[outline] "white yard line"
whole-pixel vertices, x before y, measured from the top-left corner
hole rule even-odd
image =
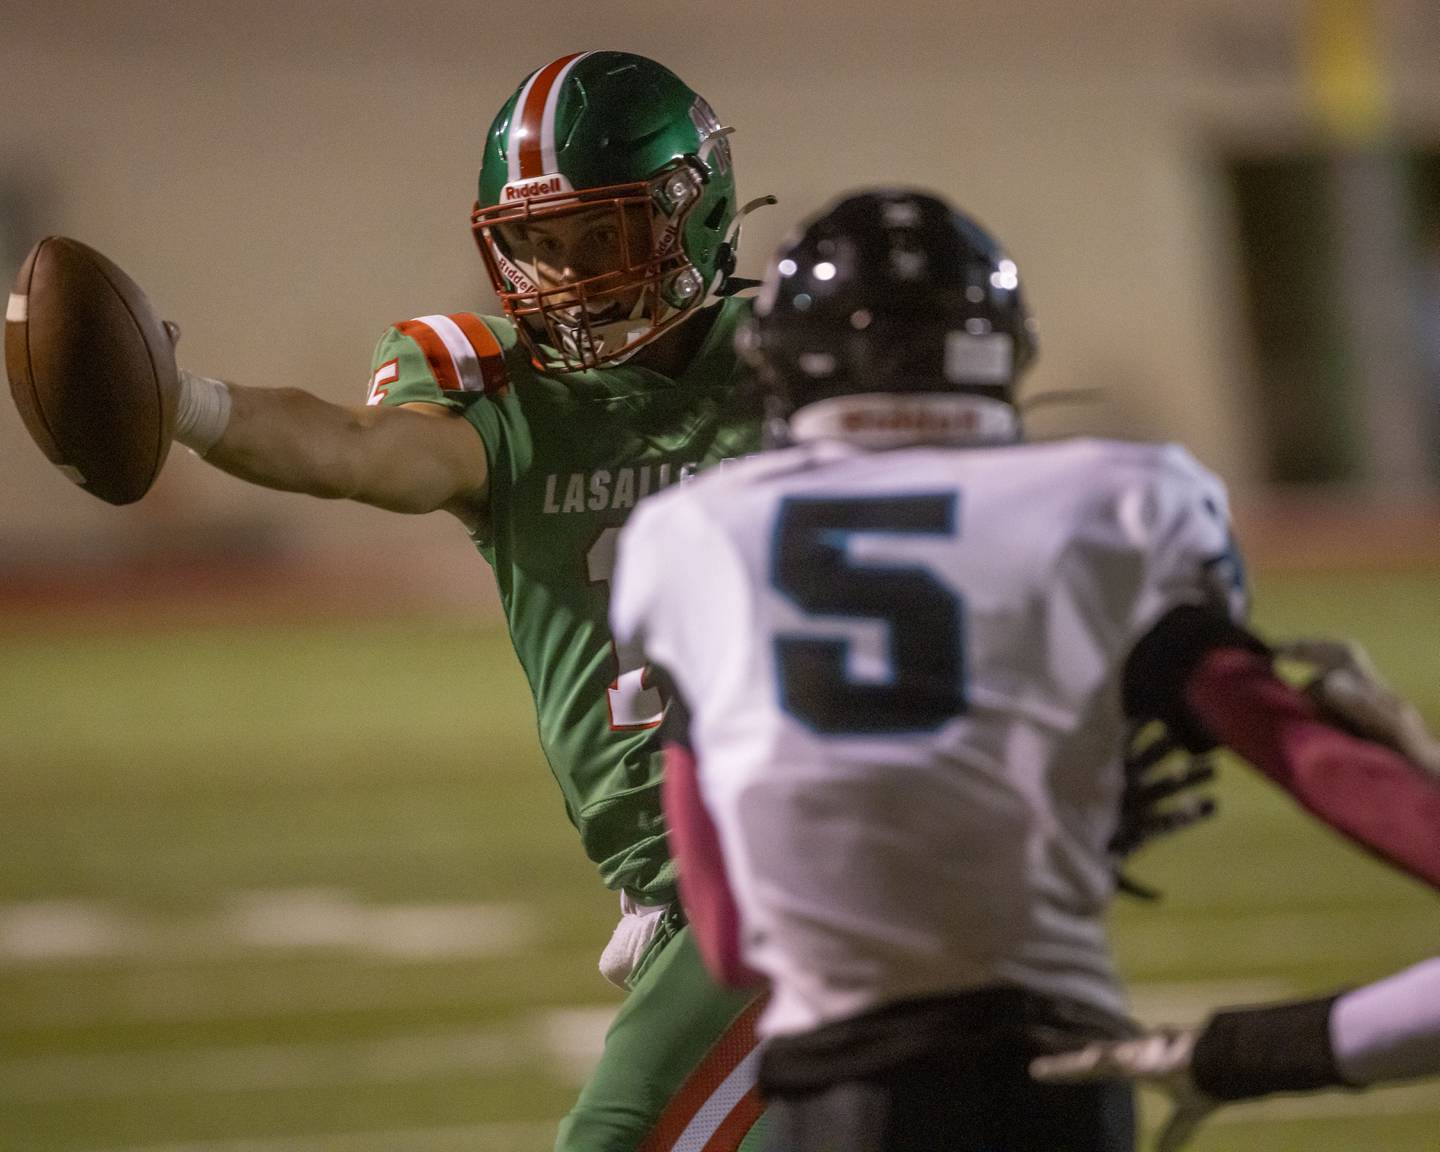
[[[322,1087],[415,1083],[446,1077],[476,1077],[524,1066],[551,1069],[568,1081],[582,1084],[598,1060],[615,1005],[553,1009],[513,1020],[490,1029],[399,1036],[352,1043],[287,1045],[243,1045],[155,1050],[130,1049],[27,1057],[0,1061],[0,1112],[6,1104],[45,1104],[119,1098],[165,1098],[213,1093],[284,1091]]]
[[[1152,982],[1131,984],[1128,989],[1132,1016],[1149,1025],[1182,1025],[1201,1022],[1216,1008],[1259,1003],[1288,998],[1297,994],[1298,990],[1287,981],[1266,978],[1247,980]]]
[[[605,1037],[618,1009],[617,1003],[545,1011],[533,1019],[533,1034],[536,1045],[546,1052],[552,1066],[558,1067],[568,1079],[578,1087],[586,1081],[603,1053]]]
[[[36,965],[120,955],[144,948],[147,935],[138,929],[134,921],[107,905],[82,901],[39,901],[0,906],[0,965],[8,967]]]
[[[476,1007],[491,1000],[475,972],[458,967],[411,978],[379,971],[359,972],[352,963],[296,965],[285,959],[262,963],[249,959],[254,968],[238,975],[231,965],[224,968],[165,967],[130,970],[114,983],[70,980],[63,994],[0,1002],[0,1032],[6,1027],[57,1031],[81,1029],[97,1024],[172,1023],[200,1024],[259,1018],[282,1020],[324,1014]]]
[[[519,903],[367,904],[342,889],[300,889],[235,893],[215,912],[177,920],[159,920],[99,902],[53,901],[0,905],[0,968],[26,968],[98,960],[137,959],[169,962],[232,958],[243,953],[329,950],[402,963],[518,955],[542,936],[536,909]]]
[[[528,1149],[548,1150],[553,1144],[555,1125],[551,1120],[530,1122],[487,1123],[465,1126],[326,1134],[317,1136],[284,1136],[131,1146],[107,1146],[92,1148],[86,1152],[524,1152]]]
[[[6,1103],[43,1104],[117,1098],[160,1098],[212,1093],[255,1092],[355,1085],[414,1083],[449,1075],[483,1075],[545,1058],[514,1029],[403,1036],[350,1044],[252,1045],[148,1051],[128,1050],[20,1058],[0,1062],[0,1111]]]

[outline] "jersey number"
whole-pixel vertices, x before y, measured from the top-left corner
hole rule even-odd
[[[635,730],[655,727],[663,719],[664,701],[658,689],[644,684],[648,667],[638,645],[618,645],[612,639],[611,644],[618,665],[616,678],[606,691],[611,730]],[[609,527],[604,529],[586,554],[587,576],[592,583],[609,583],[613,575],[619,527]]]
[[[784,502],[779,515],[772,573],[775,585],[809,615],[883,621],[888,627],[888,677],[882,681],[856,681],[847,669],[850,641],[797,634],[778,635],[773,642],[784,708],[818,732],[827,735],[902,734],[929,731],[966,710],[964,663],[964,607],[960,597],[925,568],[855,562],[848,553],[849,538],[857,534],[958,536],[957,496],[950,493],[848,499],[792,498]]]

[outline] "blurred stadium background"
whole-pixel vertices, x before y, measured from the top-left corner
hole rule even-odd
[[[0,0],[0,270],[8,277],[37,236],[60,231],[97,246],[130,271],[183,330],[182,363],[248,383],[298,384],[336,401],[360,399],[375,338],[394,319],[491,305],[466,228],[482,132],[526,71],[577,46],[637,50],[671,65],[733,124],[741,195],[781,197],[748,227],[741,271],[753,274],[788,225],[847,186],[885,181],[933,187],[965,205],[1009,242],[1043,331],[1032,391],[1099,389],[1094,403],[1036,409],[1037,434],[1083,431],[1182,440],[1231,482],[1262,626],[1278,634],[1323,630],[1355,635],[1440,725],[1440,503],[1440,11],[1431,0],[1062,0],[617,4],[253,0],[245,4]],[[534,742],[532,710],[499,621],[489,577],[456,526],[249,489],[178,452],[145,502],[114,510],[75,490],[44,462],[7,401],[0,410],[0,911],[0,1149],[95,1152],[429,1152],[543,1149],[596,1052],[616,997],[594,970],[615,906],[591,878]],[[1440,952],[1440,916],[1433,895],[1361,858],[1229,763],[1217,822],[1141,859],[1167,900],[1116,914],[1116,942],[1144,1019],[1191,1020],[1213,1003],[1326,990]],[[1195,1151],[1433,1152],[1440,1147],[1440,1090],[1434,1084],[1237,1107],[1196,1140]]]

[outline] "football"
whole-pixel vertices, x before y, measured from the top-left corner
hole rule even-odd
[[[172,341],[140,287],[116,265],[96,250],[68,237],[50,236],[39,241],[26,257],[6,307],[5,361],[11,392],[24,424],[42,451],[68,478],[110,504],[123,505],[139,499],[149,490],[164,463],[173,433],[179,383]]]

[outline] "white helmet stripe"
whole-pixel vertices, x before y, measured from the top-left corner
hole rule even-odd
[[[512,111],[506,147],[508,182],[512,183],[520,180],[520,150],[524,135],[524,113],[532,88],[540,77],[543,69],[531,76],[522,88]]]
[[[555,170],[554,116],[562,83],[576,63],[591,53],[585,52],[559,58],[537,71],[523,86],[512,111],[507,144],[507,163],[509,183],[532,178]]]
[[[590,53],[586,52],[578,55],[568,63],[556,78],[547,95],[544,109],[541,133],[541,145],[543,168],[544,173],[558,172],[558,161],[556,155],[556,139],[555,126],[557,105],[564,82],[573,68]]]

